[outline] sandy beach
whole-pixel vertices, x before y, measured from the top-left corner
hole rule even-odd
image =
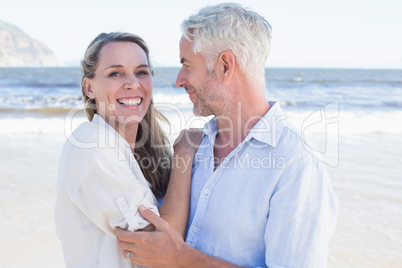
[[[400,162],[402,158],[402,138],[396,134],[371,134],[363,135],[339,135],[339,152],[335,151],[331,154],[339,154],[339,164],[335,167],[328,166],[334,188],[340,200],[340,208],[336,232],[331,242],[328,267],[332,268],[345,267],[365,267],[399,267],[402,262],[402,219],[401,215],[402,199],[402,183],[401,179],[402,169]],[[0,226],[0,267],[41,267],[64,267],[60,244],[55,234],[53,219],[53,208],[56,197],[56,180],[59,154],[64,140],[64,134],[42,134],[20,135],[2,134],[0,141],[0,160],[2,164],[0,168]]]
[[[42,135],[35,135],[28,137],[2,135],[0,142],[0,159],[1,163],[0,172],[0,187],[1,191],[0,200],[0,238],[0,267],[64,267],[63,259],[60,244],[56,236],[53,218],[53,209],[56,197],[56,180],[59,155],[64,141],[64,136]]]
[[[402,185],[401,178],[402,170],[400,163],[402,156],[402,138],[393,136],[370,135],[366,136],[346,139],[341,143],[340,152],[340,162],[339,167],[329,169],[335,190],[340,200],[340,207],[336,232],[331,242],[328,267],[400,267],[402,260],[402,219],[401,215],[402,201]]]

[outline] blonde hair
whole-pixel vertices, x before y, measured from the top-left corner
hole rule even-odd
[[[167,118],[155,108],[151,97],[150,105],[144,117],[139,124],[134,154],[145,177],[152,186],[152,190],[155,196],[159,198],[163,196],[166,192],[170,174],[171,166],[171,155],[169,142],[160,125],[160,120],[169,124]],[[132,42],[138,45],[142,48],[146,55],[151,74],[153,75],[153,71],[149,56],[149,50],[144,40],[140,37],[130,33],[113,32],[109,33],[101,33],[90,43],[85,53],[84,58],[81,62],[81,69],[82,73],[81,88],[82,97],[85,104],[85,110],[88,120],[91,121],[97,112],[95,100],[88,97],[85,92],[83,82],[84,78],[93,78],[97,67],[98,67],[101,49],[107,44],[113,42]]]

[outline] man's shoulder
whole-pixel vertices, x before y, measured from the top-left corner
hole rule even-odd
[[[287,153],[287,154],[293,158],[302,158],[306,160],[312,156],[306,148],[309,146],[303,137],[301,131],[293,125],[291,123],[287,122],[283,129],[280,137],[278,141],[278,145],[277,149]]]
[[[293,124],[288,121],[286,121],[286,123],[283,128],[282,134],[281,136],[282,142],[288,143],[290,142],[294,143],[299,144],[304,141],[303,140],[302,135],[300,130],[293,125]]]

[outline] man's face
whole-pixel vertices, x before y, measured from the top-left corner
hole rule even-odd
[[[220,115],[221,108],[228,103],[226,91],[219,81],[214,70],[209,71],[206,66],[204,57],[199,54],[195,54],[192,49],[193,43],[189,41],[183,36],[180,41],[180,56],[182,67],[178,75],[176,82],[176,87],[184,87],[194,105],[193,111],[196,116]]]

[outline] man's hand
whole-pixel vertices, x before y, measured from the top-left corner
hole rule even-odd
[[[181,235],[163,219],[156,215],[155,213],[141,205],[139,209],[141,215],[155,226],[156,230],[155,232],[143,232],[139,231],[135,232],[125,231],[117,228],[116,233],[118,240],[118,247],[124,250],[123,256],[127,258],[128,251],[130,259],[134,264],[152,267],[179,267],[183,266],[179,262],[182,256],[180,252],[185,251],[188,246],[183,240]]]

